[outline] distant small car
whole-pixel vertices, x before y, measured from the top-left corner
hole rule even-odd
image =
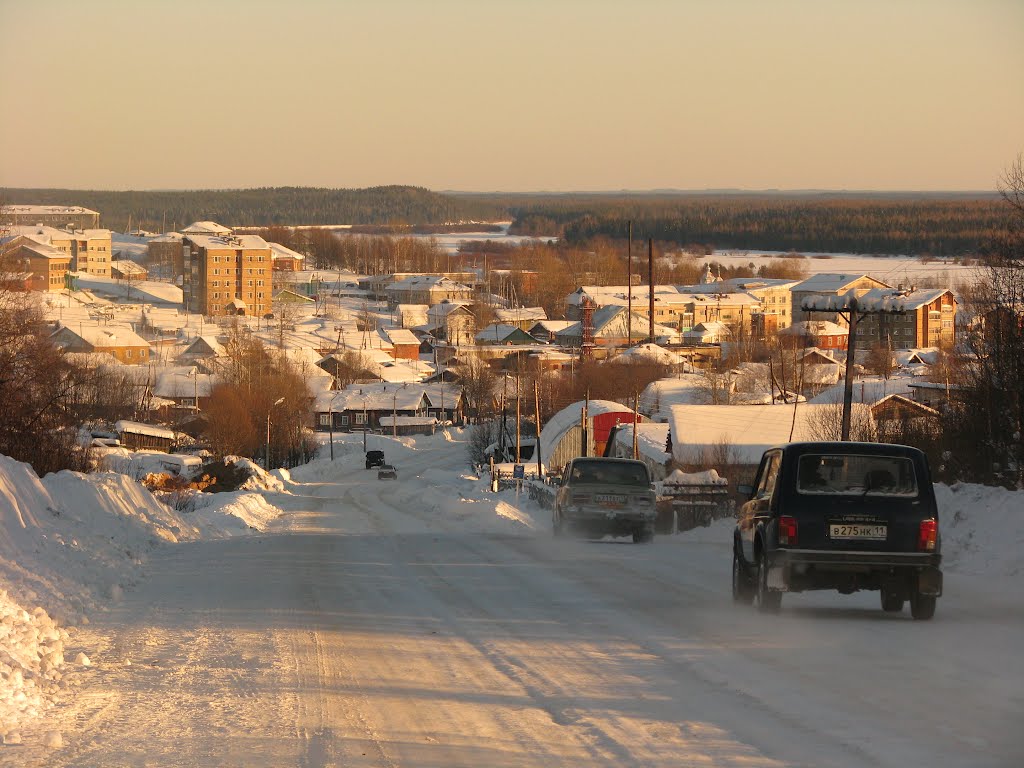
[[[563,472],[553,508],[553,530],[556,537],[570,530],[587,536],[632,535],[633,541],[639,543],[653,541],[656,515],[656,497],[648,468],[643,462],[627,459],[587,457],[579,457],[571,460]]]
[[[379,480],[390,480],[397,479],[397,470],[394,466],[385,464],[378,468],[378,473],[377,475]]]
[[[740,486],[738,490],[750,499],[740,507],[733,540],[732,593],[738,603],[756,603],[762,612],[778,612],[783,593],[831,589],[847,595],[859,590],[878,590],[883,611],[898,613],[909,599],[912,617],[919,621],[933,618],[937,597],[942,595],[941,546],[937,507],[926,456],[918,449],[901,445],[845,442],[792,443],[770,449],[763,455],[754,486]]]
[[[368,470],[374,467],[383,467],[386,463],[384,453],[379,450],[371,450],[366,453],[365,458],[365,467]]]

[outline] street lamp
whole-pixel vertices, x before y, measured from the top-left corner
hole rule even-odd
[[[273,403],[273,404],[268,410],[267,416],[265,468],[268,472],[270,469],[270,441],[271,435],[270,431],[271,421],[271,413],[274,408],[282,404],[285,400],[285,398],[281,397]]]

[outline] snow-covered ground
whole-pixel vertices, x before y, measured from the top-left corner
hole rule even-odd
[[[24,465],[0,459],[0,642],[0,765],[321,766],[679,766],[1007,766],[1023,764],[1024,614],[1020,598],[1024,540],[1024,494],[970,485],[939,487],[947,589],[931,623],[880,611],[875,593],[790,595],[777,618],[732,605],[729,595],[730,520],[643,545],[551,539],[548,514],[513,490],[495,493],[468,469],[465,433],[453,429],[428,438],[369,437],[400,473],[390,482],[363,468],[362,437],[335,436],[334,456],[277,475],[262,492],[220,495],[210,508],[178,514],[125,475],[60,473],[40,480]],[[242,526],[229,514],[239,503],[263,510]]]

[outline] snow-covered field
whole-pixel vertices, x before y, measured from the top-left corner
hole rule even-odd
[[[729,595],[730,520],[640,546],[623,541],[554,541],[547,513],[513,490],[495,493],[467,467],[465,433],[454,429],[428,438],[369,437],[400,473],[392,482],[363,469],[362,438],[336,436],[335,455],[277,475],[267,489],[219,495],[194,512],[176,513],[126,475],[60,473],[38,480],[28,467],[0,456],[0,752],[0,765],[331,766],[713,765],[718,766],[1007,766],[1023,764],[1024,612],[1020,598],[1024,520],[1023,494],[976,486],[939,487],[947,589],[932,623],[881,612],[875,593],[790,595],[777,618],[732,605]]]

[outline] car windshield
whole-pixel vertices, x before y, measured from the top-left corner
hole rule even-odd
[[[575,462],[571,474],[571,481],[575,483],[589,483],[640,486],[646,486],[650,483],[645,465],[613,461],[597,461]]]
[[[812,455],[801,456],[798,467],[797,491],[806,494],[840,495],[917,496],[918,489],[913,463],[909,458],[903,457],[848,454],[836,455]]]

